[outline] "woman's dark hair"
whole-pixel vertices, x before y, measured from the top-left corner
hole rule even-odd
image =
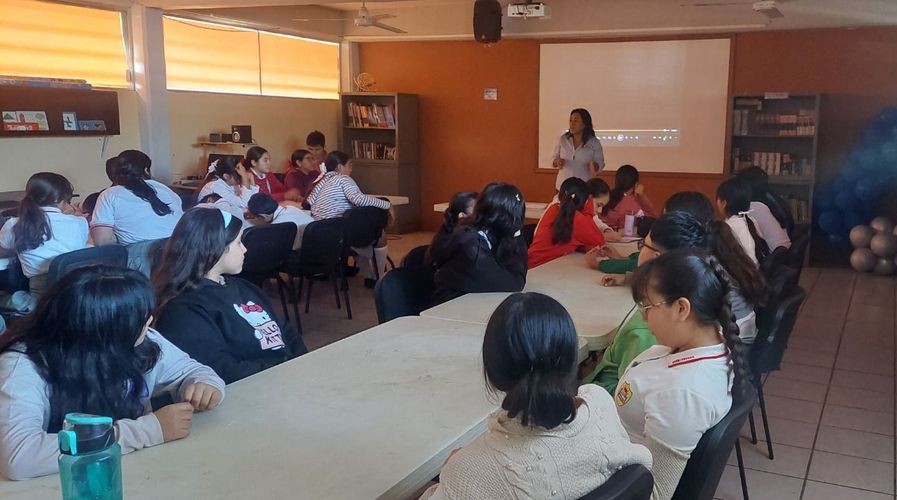
[[[588,191],[586,182],[577,177],[571,177],[564,180],[560,187],[559,194],[559,207],[558,214],[551,226],[552,242],[555,245],[569,242],[572,237],[574,217],[577,212],[581,211],[588,200]]]
[[[50,172],[40,172],[31,176],[26,184],[26,193],[19,205],[18,220],[13,228],[15,250],[20,253],[40,247],[46,241],[53,237],[52,231],[47,214],[43,211],[41,207],[54,207],[61,202],[70,202],[73,195],[73,186],[64,176]]]
[[[603,212],[605,215],[611,210],[617,206],[623,198],[625,194],[634,188],[639,181],[639,172],[634,166],[626,164],[619,167],[615,174],[615,185],[610,194],[610,199]]]
[[[674,194],[668,199],[664,208],[664,212],[672,212],[677,211],[689,213],[703,223],[707,223],[714,220],[715,209],[710,199],[702,193],[694,191],[682,191]]]
[[[564,307],[553,298],[539,293],[513,293],[501,303],[490,318],[485,331],[483,346],[483,360],[487,384],[506,394],[501,405],[511,418],[518,418],[523,426],[537,426],[548,429],[573,421],[576,416],[578,341],[573,321]]]
[[[87,196],[81,203],[80,208],[83,213],[88,215],[88,216],[92,215],[95,209],[98,198],[101,192],[95,192]]]
[[[116,171],[118,163],[117,162],[117,156],[114,156],[106,160],[105,165],[105,170],[108,178],[111,183],[114,184],[116,179],[117,173]]]
[[[757,267],[744,251],[726,222],[714,221],[704,222],[686,211],[667,211],[653,225],[650,235],[653,243],[665,251],[669,251],[684,248],[695,248],[710,252],[721,264],[738,285],[740,293],[752,304],[761,305],[765,304],[766,282]]]
[[[151,179],[151,158],[143,152],[138,150],[123,150],[117,157],[122,158],[128,162],[138,166],[143,172],[143,179]]]
[[[578,114],[583,122],[584,127],[582,133],[582,143],[586,144],[591,138],[595,137],[592,115],[585,108],[577,108],[572,110],[570,114]],[[572,135],[569,131],[567,135]]]
[[[469,226],[475,229],[485,231],[491,243],[499,262],[507,262],[518,250],[518,245],[516,239],[518,232],[522,229],[525,216],[525,204],[522,194],[515,185],[497,182],[487,184],[477,199]]]
[[[747,357],[739,335],[739,329],[728,299],[730,285],[724,269],[716,258],[703,251],[690,248],[684,248],[667,252],[639,267],[635,273],[632,285],[632,294],[634,302],[641,303],[647,300],[650,287],[668,303],[672,303],[681,298],[687,299],[691,305],[692,314],[699,323],[706,325],[718,324],[732,365],[734,378],[731,391],[734,403],[740,402],[746,393],[750,377]]]
[[[0,337],[0,352],[20,352],[28,356],[49,388],[50,414],[47,432],[54,433],[60,431],[65,413],[76,412],[108,416],[116,420],[125,418],[135,419],[143,415],[148,391],[143,375],[154,367],[160,356],[159,346],[147,339],[135,346],[153,310],[155,296],[148,280],[136,271],[106,266],[91,266],[71,271],[50,287],[38,302],[35,312],[11,326],[9,331]]]
[[[447,209],[444,211],[444,221],[443,226],[448,232],[452,232],[459,222],[461,213],[466,213],[469,205],[472,201],[476,201],[479,193],[471,191],[463,191],[455,194],[452,198]]]
[[[299,163],[307,156],[311,154],[308,150],[304,149],[297,149],[292,153],[291,158],[291,166],[295,167]]]
[[[770,190],[768,180],[768,175],[761,167],[751,167],[741,170],[737,173],[736,178],[740,179],[750,187],[751,191],[751,201],[759,202],[766,205],[782,227],[790,232],[793,227],[794,222],[789,212],[784,209],[778,197]]]
[[[326,157],[324,161],[325,167],[328,172],[335,171],[339,165],[346,165],[349,161],[349,157],[344,153],[340,151],[336,150],[329,153]]]
[[[152,280],[157,296],[159,310],[170,300],[181,293],[196,288],[222,256],[227,248],[238,236],[242,227],[242,221],[234,216],[225,227],[225,218],[219,208],[195,207],[185,213],[174,229],[164,248],[161,264],[154,269]]]
[[[325,143],[326,141],[325,136],[322,132],[315,130],[307,135],[306,140],[306,145],[313,147],[325,147]]]
[[[279,207],[278,202],[268,194],[264,193],[257,193],[252,195],[248,201],[247,206],[248,210],[255,216],[268,215],[274,214]]]
[[[201,199],[199,201],[200,204],[213,204],[218,201],[222,199],[221,195],[217,193],[209,193]]]
[[[589,195],[593,197],[596,197],[604,195],[609,195],[610,191],[610,187],[603,179],[597,178],[593,178],[586,182]]]
[[[248,170],[252,167],[252,161],[258,162],[261,158],[265,154],[269,152],[267,150],[259,146],[253,146],[248,149],[242,162],[243,166]]]
[[[761,237],[752,220],[747,215],[750,209],[751,195],[751,189],[749,185],[736,177],[728,179],[720,184],[716,193],[716,197],[726,203],[725,210],[727,216],[740,216],[745,220],[747,227],[755,245],[755,253],[758,262],[763,260],[771,252],[765,240]]]
[[[124,187],[141,199],[149,203],[156,214],[160,216],[170,215],[173,211],[170,206],[163,202],[152,187],[147,183],[149,164],[142,158],[147,156],[139,151],[130,150],[124,152],[117,157],[115,170],[116,174],[115,184]],[[131,151],[135,154],[125,154]]]
[[[237,165],[233,158],[227,157],[217,159],[214,167],[209,172],[203,182],[205,184],[212,181],[216,178],[223,179],[224,175],[228,175],[235,180],[237,184],[242,184],[242,176],[237,172],[236,167]]]

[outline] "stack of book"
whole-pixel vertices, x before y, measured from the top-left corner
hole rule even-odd
[[[364,105],[352,102],[348,102],[347,106],[348,122],[350,127],[377,128],[383,128],[394,129],[396,126],[394,105],[389,105],[385,106],[376,104]]]
[[[809,223],[808,201],[793,197],[789,197],[787,200],[789,209],[793,218],[796,223]]]
[[[813,172],[808,160],[787,152],[761,152],[755,151],[751,153],[742,154],[741,149],[737,147],[733,149],[733,158],[736,171],[751,167],[758,167],[762,169],[770,176],[811,176]]]
[[[734,109],[733,114],[733,135],[739,136],[754,135],[781,137],[810,137],[815,135],[815,113],[811,110],[801,110],[796,114],[784,114],[762,113],[752,109]]]
[[[352,146],[353,158],[361,159],[396,161],[397,148],[394,145],[382,143],[376,143],[357,140],[352,140]]]
[[[92,87],[86,80],[80,79],[50,78],[13,76],[0,75],[0,86],[46,87],[55,88],[82,89],[90,90]]]

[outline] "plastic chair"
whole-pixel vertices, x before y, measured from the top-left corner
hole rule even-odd
[[[54,283],[63,276],[75,269],[98,265],[106,265],[126,268],[128,261],[128,252],[124,246],[116,245],[105,245],[97,247],[90,247],[59,255],[52,260],[48,271],[47,282],[48,286]]]
[[[275,278],[285,318],[289,321],[286,296],[284,290],[292,291],[292,285],[283,280],[279,271],[291,250],[297,231],[297,226],[292,222],[256,226],[243,231],[242,243],[246,248],[242,271],[238,276],[253,283],[261,288],[265,282]],[[302,331],[298,308],[294,302],[294,312],[297,330],[301,336]]]
[[[346,250],[349,254],[357,256],[351,248],[357,248],[374,247],[382,236],[388,221],[388,211],[373,207],[356,207],[346,211],[342,217],[345,222],[346,240]],[[372,263],[376,280],[380,279],[380,267],[377,261],[376,252],[372,252]],[[394,263],[389,259],[390,267],[395,268]]]
[[[799,280],[806,258],[810,238],[810,234],[803,234],[792,241],[792,244],[788,251],[785,261],[786,265],[796,270],[798,280]]]
[[[771,280],[785,263],[788,255],[789,249],[781,246],[773,250],[759,265],[759,269],[767,281]]]
[[[423,245],[414,248],[408,252],[401,262],[400,267],[412,269],[428,269],[427,260],[427,253],[429,249],[429,245]]]
[[[768,331],[772,326],[772,322],[775,316],[776,309],[786,295],[792,291],[798,284],[798,276],[797,271],[788,266],[782,265],[778,270],[774,276],[768,280],[766,301],[765,305],[756,307],[758,330],[763,330]]]
[[[534,234],[538,224],[524,224],[521,230],[521,235],[523,239],[526,244],[527,248],[532,244],[534,238]]]
[[[429,305],[432,300],[433,288],[433,275],[425,269],[416,269],[400,267],[387,272],[375,287],[374,296],[378,319],[380,324],[402,316],[416,316]]]
[[[653,476],[647,468],[640,464],[632,464],[622,468],[616,472],[603,484],[596,489],[584,496],[579,500],[649,500],[653,491]]]
[[[305,308],[305,313],[309,311],[311,294],[315,276],[324,275],[332,282],[337,308],[341,308],[338,280],[340,282],[346,304],[348,319],[352,319],[351,307],[348,292],[348,282],[343,273],[343,256],[345,252],[345,238],[344,219],[335,218],[311,222],[305,226],[301,248],[296,252],[292,252],[282,267],[282,271],[288,274],[292,282],[294,278],[299,278],[299,285],[296,289],[297,293],[297,301],[301,298],[302,290],[306,278],[308,278],[308,285]]]
[[[757,337],[750,351],[749,361],[753,378],[752,382],[757,391],[759,405],[765,433],[769,458],[774,459],[773,449],[763,393],[763,374],[780,369],[781,362],[789,339],[795,324],[799,310],[806,297],[806,292],[800,287],[793,287],[776,305],[772,311],[768,327],[759,329]],[[754,420],[752,413],[749,417],[749,422],[751,433],[751,442],[756,445],[757,439]]]
[[[742,486],[743,498],[748,500],[748,494],[739,439],[740,432],[757,399],[755,391],[749,386],[742,401],[732,407],[725,417],[713,427],[705,432],[689,459],[672,499],[677,500],[712,500],[717,489],[722,474],[733,446],[736,452]]]

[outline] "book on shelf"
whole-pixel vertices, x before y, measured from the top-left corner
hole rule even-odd
[[[815,110],[801,110],[796,114],[786,114],[766,113],[750,108],[733,109],[733,136],[744,136],[753,135],[779,137],[813,137],[816,132],[816,123]],[[740,104],[736,101],[736,106]]]
[[[754,151],[750,153],[742,154],[741,148],[735,147],[732,151],[734,173],[749,167],[758,167],[762,169],[770,176],[795,176],[808,177],[813,175],[813,169],[808,159],[788,152],[774,152]]]
[[[377,104],[364,105],[348,101],[346,110],[349,126],[359,128],[395,128],[396,124],[395,117],[395,106],[391,104],[386,106]]]
[[[352,148],[353,158],[358,159],[364,159],[388,161],[395,161],[397,158],[397,147],[391,144],[369,142],[367,141],[353,140],[351,144]]]
[[[805,223],[809,222],[809,206],[807,201],[793,197],[788,197],[787,200],[789,211],[792,217],[796,223]]]
[[[37,87],[60,88],[83,89],[91,89],[92,85],[85,80],[81,79],[54,78],[13,76],[5,75],[0,75],[0,86]]]

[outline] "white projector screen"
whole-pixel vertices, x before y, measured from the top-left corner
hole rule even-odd
[[[694,40],[555,44],[542,44],[540,56],[539,147],[538,167],[551,169],[553,151],[561,134],[566,132],[570,111],[576,108],[586,108],[592,116],[596,133],[603,146],[607,170],[614,170],[622,164],[632,164],[642,171],[659,172],[723,173],[725,151],[726,117],[728,103],[730,39]]]

